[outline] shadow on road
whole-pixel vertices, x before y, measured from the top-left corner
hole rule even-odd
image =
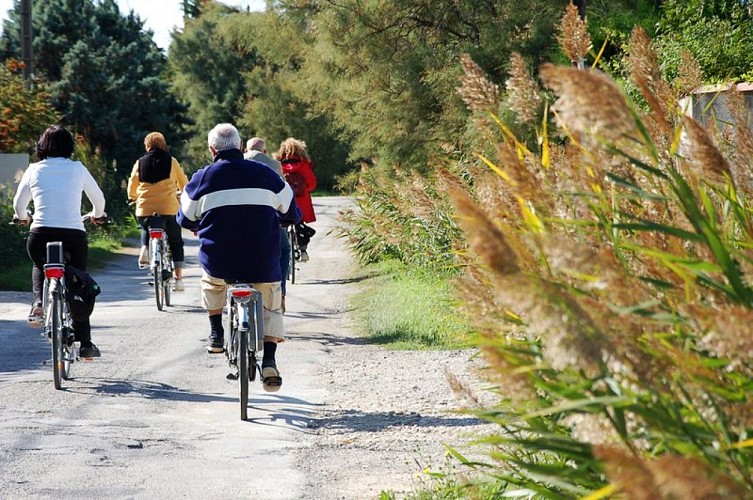
[[[309,425],[314,428],[324,428],[344,432],[378,432],[394,426],[435,427],[467,427],[484,425],[488,423],[475,417],[453,416],[425,416],[417,413],[385,412],[366,413],[355,410],[339,410],[329,415],[312,421]]]
[[[92,391],[98,394],[117,396],[134,396],[149,399],[157,399],[173,401],[200,402],[206,403],[219,401],[224,402],[235,401],[233,397],[219,395],[190,392],[168,384],[137,380],[120,380],[96,378],[74,378],[77,383],[86,385],[86,387],[64,388],[70,392],[81,393],[88,393]]]
[[[249,401],[249,410],[265,413],[265,416],[254,416],[250,414],[247,422],[253,423],[266,426],[293,428],[300,431],[310,432],[312,425],[314,415],[318,414],[318,408],[325,405],[311,402],[297,398],[280,395],[269,396],[262,398],[254,398]],[[298,405],[299,407],[292,406],[290,407],[276,408],[278,404],[291,405]],[[271,410],[268,406],[272,406]]]
[[[365,275],[351,278],[331,279],[312,280],[308,280],[299,284],[304,285],[341,285],[357,283],[371,277]],[[290,286],[297,286],[298,284],[294,285],[287,285]]]
[[[295,341],[310,341],[315,342],[323,346],[359,345],[365,345],[371,343],[366,339],[355,337],[349,337],[323,332],[308,332],[308,334],[295,333],[294,336]]]

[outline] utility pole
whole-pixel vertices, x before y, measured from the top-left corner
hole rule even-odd
[[[33,63],[33,58],[32,43],[33,39],[32,26],[32,0],[20,0],[21,34],[21,50],[22,60],[25,65],[23,75],[26,88],[31,88],[34,74]]]

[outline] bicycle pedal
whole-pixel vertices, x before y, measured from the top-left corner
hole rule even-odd
[[[229,374],[225,377],[229,380],[238,380],[238,373],[227,373]]]

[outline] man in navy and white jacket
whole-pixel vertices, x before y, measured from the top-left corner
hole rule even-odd
[[[289,185],[267,166],[243,157],[241,140],[237,129],[229,123],[215,125],[208,135],[208,145],[215,162],[195,172],[184,189],[177,219],[181,226],[197,232],[200,241],[199,260],[203,271],[201,283],[202,303],[208,312],[211,328],[207,349],[214,354],[223,352],[224,329],[222,323],[222,313],[226,303],[227,282],[239,281],[251,283],[262,293],[264,306],[264,350],[262,364],[262,380],[265,390],[272,392],[278,390],[282,382],[275,358],[277,343],[284,341],[284,334],[281,304],[281,282],[279,234],[280,220],[294,222],[300,219],[300,213],[293,201],[294,195]]]

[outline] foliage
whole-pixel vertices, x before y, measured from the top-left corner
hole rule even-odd
[[[399,181],[395,183],[384,173],[364,165],[354,195],[356,207],[344,212],[341,217],[345,224],[340,235],[346,238],[352,250],[362,263],[371,263],[393,259],[416,268],[451,272],[455,267],[453,244],[459,238],[459,229],[451,214],[451,206],[441,183],[425,179],[417,173],[394,172]]]
[[[188,22],[184,32],[176,36],[170,52],[170,60],[174,70],[176,85],[180,93],[192,104],[190,113],[196,124],[194,129],[195,137],[191,143],[191,155],[206,159],[206,132],[220,120],[236,123],[244,139],[259,135],[265,139],[269,153],[273,153],[284,138],[295,137],[305,141],[314,160],[319,189],[331,189],[337,176],[354,168],[347,160],[349,152],[347,144],[340,140],[330,118],[323,114],[312,114],[310,107],[296,94],[296,87],[301,85],[301,78],[298,72],[297,53],[305,48],[304,42],[290,20],[272,10],[262,13],[241,13],[217,6],[207,11],[197,20]],[[217,52],[223,53],[223,57],[217,58]]]
[[[749,50],[753,43],[753,14],[750,2],[735,0],[664,0],[662,8],[662,16],[659,26],[657,41],[660,45],[666,71],[672,77],[677,76],[682,64],[680,53],[682,49],[688,50],[699,63],[707,80],[713,82],[723,82],[753,77],[753,53]]]
[[[165,78],[165,57],[151,38],[151,33],[143,31],[143,22],[132,12],[122,16],[114,0],[71,0],[64,2],[49,0],[39,0],[34,3],[32,22],[34,33],[34,57],[35,71],[39,78],[50,83],[49,90],[54,106],[62,116],[63,124],[84,137],[91,153],[98,153],[115,167],[114,191],[105,192],[108,200],[125,199],[120,184],[128,175],[135,159],[143,152],[143,138],[150,131],[161,130],[170,143],[179,143],[184,134],[182,129],[185,123],[184,108],[173,95]],[[9,19],[3,23],[2,52],[9,56],[20,53],[18,12],[11,10]],[[119,216],[114,210],[110,215]]]
[[[3,260],[7,267],[12,267],[18,263],[23,262],[28,262],[28,258],[26,250],[26,237],[28,233],[28,226],[21,226],[9,224],[13,217],[14,211],[12,200],[15,190],[5,187],[0,187],[0,226],[0,251],[3,256]],[[7,283],[0,282],[0,289],[6,289]],[[27,267],[25,277],[27,281],[31,278]]]
[[[33,85],[26,85],[23,80],[22,64],[14,59],[8,59],[0,69],[0,151],[7,153],[29,153],[33,151],[33,147],[41,133],[51,124],[58,120],[58,115],[50,103],[50,94],[44,86],[35,81]]]
[[[211,160],[207,147],[207,134],[217,123],[234,122],[241,116],[247,92],[241,75],[255,66],[257,57],[253,51],[247,51],[237,45],[229,35],[227,24],[236,10],[216,2],[206,2],[199,17],[194,19],[186,19],[183,31],[174,35],[170,48],[168,60],[173,77],[173,85],[178,95],[189,104],[190,116],[193,122],[189,128],[191,139],[185,152],[192,169],[201,167]]]
[[[458,291],[477,330],[501,399],[499,407],[479,409],[478,415],[500,425],[500,432],[485,441],[495,462],[488,473],[515,493],[541,498],[607,497],[617,494],[630,498],[672,498],[747,497],[751,495],[750,389],[753,382],[747,326],[751,318],[753,257],[751,253],[753,182],[750,172],[753,139],[742,98],[731,93],[734,129],[725,135],[703,129],[696,120],[680,116],[677,89],[659,77],[658,59],[644,31],[636,29],[631,39],[631,75],[650,111],[644,114],[601,72],[549,65],[542,67],[540,77],[558,98],[552,105],[563,135],[555,138],[541,128],[541,149],[529,151],[494,116],[476,123],[490,134],[497,130],[496,157],[485,160],[497,179],[497,188],[483,188],[491,182],[455,182],[450,191],[467,243],[464,278]]]
[[[535,61],[545,60],[554,43],[551,27],[560,10],[547,1],[521,2],[498,0],[396,1],[373,0],[359,1],[348,0],[333,8],[326,2],[281,2],[282,7],[292,16],[303,9],[309,20],[310,50],[302,55],[302,80],[307,85],[298,92],[318,112],[327,111],[352,143],[352,157],[372,158],[387,165],[396,164],[406,168],[421,168],[446,143],[452,144],[464,127],[466,114],[452,90],[456,83],[458,55],[465,51],[472,52],[483,67],[503,81],[505,61],[511,50],[517,50]],[[533,20],[529,14],[538,12]]]

